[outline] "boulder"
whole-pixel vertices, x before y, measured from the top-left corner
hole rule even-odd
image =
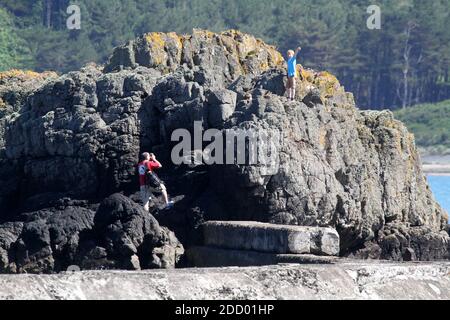
[[[0,272],[19,273],[50,273],[64,271],[73,265],[81,269],[123,269],[136,270],[154,268],[174,268],[184,251],[174,234],[164,227],[160,227],[157,221],[140,206],[124,196],[116,194],[104,200],[98,209],[86,203],[67,199],[54,207],[27,213],[22,215],[23,222],[19,222],[0,224]]]
[[[94,220],[95,226],[94,230],[96,234],[101,235],[99,242],[105,244],[107,256],[114,257],[124,269],[173,268],[185,251],[182,246],[178,241],[174,234],[166,228],[160,226],[156,219],[145,211],[142,207],[123,195],[118,194],[114,194],[102,202],[95,216]]]
[[[27,213],[22,215],[23,222],[6,223],[0,226],[0,243],[0,247],[3,252],[7,252],[8,260],[0,266],[0,272],[27,273],[49,273],[64,270],[70,265],[75,264],[76,257],[80,241],[83,237],[93,226],[93,219],[95,211],[88,207],[85,203],[69,202],[55,207]]]

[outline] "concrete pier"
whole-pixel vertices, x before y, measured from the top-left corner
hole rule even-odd
[[[450,262],[418,263],[399,263],[359,261],[346,261],[324,265],[283,265],[262,267],[160,270],[139,272],[105,271],[68,273],[55,275],[0,275],[0,299],[115,299],[150,300],[185,299],[223,299],[227,300],[246,299],[292,299],[297,300],[310,299],[314,300],[369,299],[450,299]]]

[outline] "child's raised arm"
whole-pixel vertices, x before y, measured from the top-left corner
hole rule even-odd
[[[296,49],[294,57],[295,56],[296,58],[298,54],[302,49],[300,46]]]

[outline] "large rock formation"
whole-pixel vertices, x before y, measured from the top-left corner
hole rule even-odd
[[[123,269],[136,270],[152,268],[173,268],[185,251],[174,235],[167,228],[161,227],[153,217],[144,211],[142,207],[121,194],[115,194],[103,201],[100,205],[91,205],[86,202],[63,199],[52,208],[27,213],[22,215],[20,221],[1,224],[0,229],[0,270],[8,272],[30,273],[64,271],[74,266],[83,269]]]
[[[363,112],[356,109],[352,98],[332,74],[299,68],[300,80],[297,101],[289,102],[283,96],[284,66],[282,56],[274,48],[251,36],[233,30],[218,34],[196,29],[190,36],[155,33],[145,35],[115,50],[108,64],[103,69],[94,65],[58,77],[53,74],[0,76],[0,213],[1,231],[0,252],[7,265],[16,264],[16,271],[58,270],[56,261],[72,262],[71,250],[63,250],[55,256],[53,232],[33,231],[39,241],[26,242],[33,217],[43,216],[37,226],[63,230],[64,214],[53,205],[66,198],[77,203],[64,213],[86,221],[67,231],[68,237],[75,237],[91,226],[94,213],[100,224],[91,231],[105,241],[95,256],[121,257],[125,251],[127,259],[137,253],[141,267],[165,266],[166,262],[147,262],[152,245],[144,245],[145,259],[139,256],[146,232],[133,230],[149,223],[142,217],[118,230],[104,225],[100,217],[104,213],[120,216],[113,205],[90,209],[78,201],[96,206],[112,193],[121,192],[137,200],[133,194],[137,189],[135,166],[139,153],[144,150],[154,151],[166,166],[160,173],[178,204],[172,212],[155,216],[159,222],[173,230],[182,243],[187,247],[200,243],[197,227],[206,220],[250,220],[274,223],[337,228],[341,239],[341,255],[358,257],[404,260],[445,258],[448,251],[447,216],[434,200],[425,180],[412,134],[388,112]],[[172,148],[171,135],[177,129],[194,130],[196,120],[202,129],[249,129],[279,134],[279,141],[273,151],[277,156],[275,166],[245,164],[209,165],[196,161],[186,165],[174,165],[170,158]],[[26,251],[34,250],[35,243],[40,243],[29,268],[27,260],[9,253],[18,241]],[[169,246],[174,253],[179,246],[171,235],[159,247]],[[116,239],[129,232],[133,234],[128,246]],[[182,155],[194,159],[199,151]],[[137,266],[135,257],[130,265]]]

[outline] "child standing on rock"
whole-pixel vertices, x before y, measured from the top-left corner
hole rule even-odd
[[[301,47],[298,47],[295,51],[291,50],[290,49],[287,53],[288,58],[287,63],[288,67],[287,76],[287,81],[286,90],[288,95],[288,99],[290,100],[294,100],[295,98],[295,90],[297,74],[296,68],[297,62],[296,58],[298,54],[301,50]]]

